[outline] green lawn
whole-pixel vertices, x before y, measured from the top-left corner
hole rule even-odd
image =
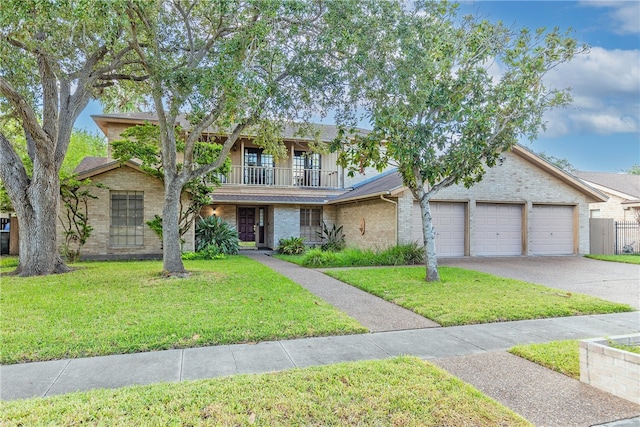
[[[605,261],[626,263],[635,264],[640,264],[640,254],[625,254],[623,255],[585,255],[585,257],[593,259]]]
[[[185,425],[339,426],[344,425],[379,426],[532,426],[526,420],[443,370],[416,358],[405,357],[378,361],[354,362],[268,374],[237,376],[217,379],[132,387],[113,390],[102,390],[58,396],[0,403],[3,426],[76,425],[142,426]]]
[[[520,345],[511,348],[509,352],[543,366],[566,375],[575,379],[579,380],[580,376],[579,355],[579,340],[566,340],[564,341],[556,341],[538,344]]]
[[[194,273],[187,279],[168,279],[160,277],[161,263],[156,261],[130,262],[88,262],[75,265],[77,270],[67,274],[28,278],[3,276],[0,297],[0,329],[2,344],[1,363],[8,364],[36,361],[244,342],[357,333],[367,331],[358,322],[324,302],[290,280],[268,268],[242,255],[214,261],[187,261],[184,266]],[[6,274],[11,268],[4,266],[1,271]]]
[[[325,272],[329,275],[406,308],[446,326],[579,315],[633,311],[633,308],[627,305],[605,301],[594,297],[557,290],[534,284],[493,276],[489,274],[453,267],[439,267],[442,281],[438,283],[428,283],[424,281],[426,267],[401,267],[397,268],[387,268],[332,270]]]

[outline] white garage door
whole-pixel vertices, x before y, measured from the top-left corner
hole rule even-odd
[[[430,205],[432,214],[434,227],[436,232],[436,252],[437,256],[442,257],[465,256],[465,203],[457,203],[432,202]],[[423,245],[423,238],[421,212],[419,203],[415,202],[413,207],[412,218],[412,240],[417,242]]]
[[[472,240],[475,255],[488,256],[495,256],[518,255],[522,255],[522,206],[510,204],[486,204],[478,203],[476,206],[475,217],[475,231]]]
[[[530,221],[530,239],[531,243],[530,250],[531,254],[536,255],[566,255],[574,253],[574,245],[573,206],[533,205],[532,215]]]

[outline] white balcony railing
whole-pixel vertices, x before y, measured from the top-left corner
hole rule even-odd
[[[233,165],[230,172],[225,176],[220,176],[220,181],[222,184],[235,185],[253,185],[270,186],[293,187],[310,187],[339,188],[338,171],[318,169],[298,169],[274,167],[254,166],[243,166]]]

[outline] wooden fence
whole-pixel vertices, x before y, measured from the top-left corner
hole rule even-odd
[[[619,222],[609,218],[590,218],[589,222],[590,242],[590,254],[612,254],[635,253],[640,253],[640,223],[635,221]]]

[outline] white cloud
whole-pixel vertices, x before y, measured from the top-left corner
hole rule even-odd
[[[611,112],[604,112],[599,114],[589,113],[581,113],[569,115],[573,123],[585,131],[600,134],[625,133],[639,132],[638,120],[628,116],[620,115],[616,110]]]
[[[571,62],[559,66],[548,75],[547,82],[557,87],[565,87],[569,86],[578,94],[588,93],[592,95],[598,94],[602,95],[625,94],[637,96],[640,89],[640,50],[609,50],[599,47],[592,47],[589,53],[576,56]]]
[[[559,88],[572,87],[573,102],[569,107],[551,112],[546,117],[548,130],[544,135],[549,137],[565,135],[569,133],[595,133],[604,135],[617,133],[640,132],[640,50],[607,50],[600,47],[593,47],[589,54],[580,55],[569,63],[561,65],[547,76],[545,83],[550,87]]]
[[[607,16],[611,21],[611,31],[617,34],[636,34],[640,33],[640,4],[636,1],[583,1],[579,3],[584,6],[591,7],[604,8],[609,9]]]

